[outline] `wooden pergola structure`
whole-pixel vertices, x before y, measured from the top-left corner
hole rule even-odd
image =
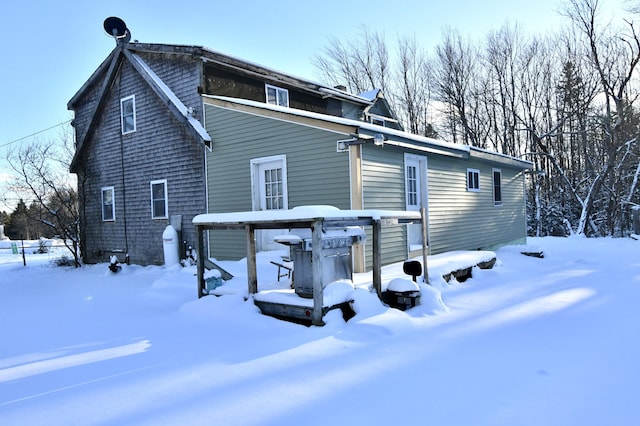
[[[256,264],[256,249],[255,234],[258,229],[283,229],[306,228],[312,230],[312,276],[313,296],[312,325],[323,325],[323,305],[322,230],[341,228],[352,226],[372,226],[373,285],[379,298],[382,298],[381,271],[381,235],[383,226],[422,222],[423,236],[427,227],[423,218],[424,212],[410,211],[360,210],[317,209],[309,207],[280,211],[258,211],[206,214],[196,216],[193,220],[197,235],[197,268],[198,298],[204,296],[205,282],[204,276],[205,266],[205,248],[204,235],[206,230],[233,230],[244,229],[246,234],[248,291],[250,295],[258,292]],[[426,278],[426,245],[424,245],[424,269]]]

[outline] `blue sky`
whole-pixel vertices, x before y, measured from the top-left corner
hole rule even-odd
[[[353,39],[364,25],[384,33],[389,43],[395,43],[398,36],[415,36],[428,51],[440,41],[443,27],[456,27],[469,37],[478,38],[508,21],[521,23],[528,33],[544,33],[551,29],[556,29],[564,22],[557,12],[562,2],[557,0],[496,0],[485,2],[474,0],[450,1],[398,0],[394,2],[377,0],[271,1],[165,0],[153,1],[19,0],[3,2],[0,7],[2,51],[2,65],[0,69],[0,158],[4,157],[5,149],[23,143],[14,141],[66,121],[72,117],[66,106],[68,101],[115,46],[114,40],[104,33],[103,20],[110,16],[119,16],[127,23],[133,38],[143,42],[201,45],[304,78],[318,80],[310,63],[313,53],[327,45],[330,36]],[[57,138],[61,129],[57,127],[37,136],[42,139]],[[7,168],[6,163],[0,159],[0,176]],[[606,3],[618,4],[618,0],[602,0]]]

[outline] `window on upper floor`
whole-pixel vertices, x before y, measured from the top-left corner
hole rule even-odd
[[[476,169],[467,169],[467,191],[474,192],[478,192],[480,191],[479,182],[480,171]]]
[[[266,103],[285,107],[289,107],[289,96],[288,91],[289,90],[266,84],[265,86],[266,96]]]
[[[370,115],[369,118],[370,123],[384,127],[386,127],[386,121],[383,117],[375,115]]]
[[[103,187],[101,191],[102,195],[101,197],[102,201],[102,221],[115,221],[115,212],[114,191],[114,187]]]
[[[156,180],[150,182],[151,199],[151,207],[152,219],[164,219],[168,218],[168,208],[167,185],[167,180],[165,179],[163,180]]]
[[[126,134],[131,133],[136,131],[136,116],[135,99],[135,95],[132,95],[121,99],[120,103],[121,111],[121,124],[122,134]]]
[[[501,178],[501,169],[493,169],[493,192],[494,206],[501,206],[502,204]]]

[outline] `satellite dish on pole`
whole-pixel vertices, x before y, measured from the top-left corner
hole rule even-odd
[[[128,43],[131,38],[131,34],[123,20],[117,17],[108,17],[104,22],[104,29],[108,35],[115,38],[117,42],[121,40]]]

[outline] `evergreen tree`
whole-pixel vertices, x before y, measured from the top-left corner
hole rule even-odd
[[[30,239],[30,235],[28,211],[27,207],[24,201],[21,198],[11,214],[5,228],[5,232],[6,236],[13,240],[26,239]]]

